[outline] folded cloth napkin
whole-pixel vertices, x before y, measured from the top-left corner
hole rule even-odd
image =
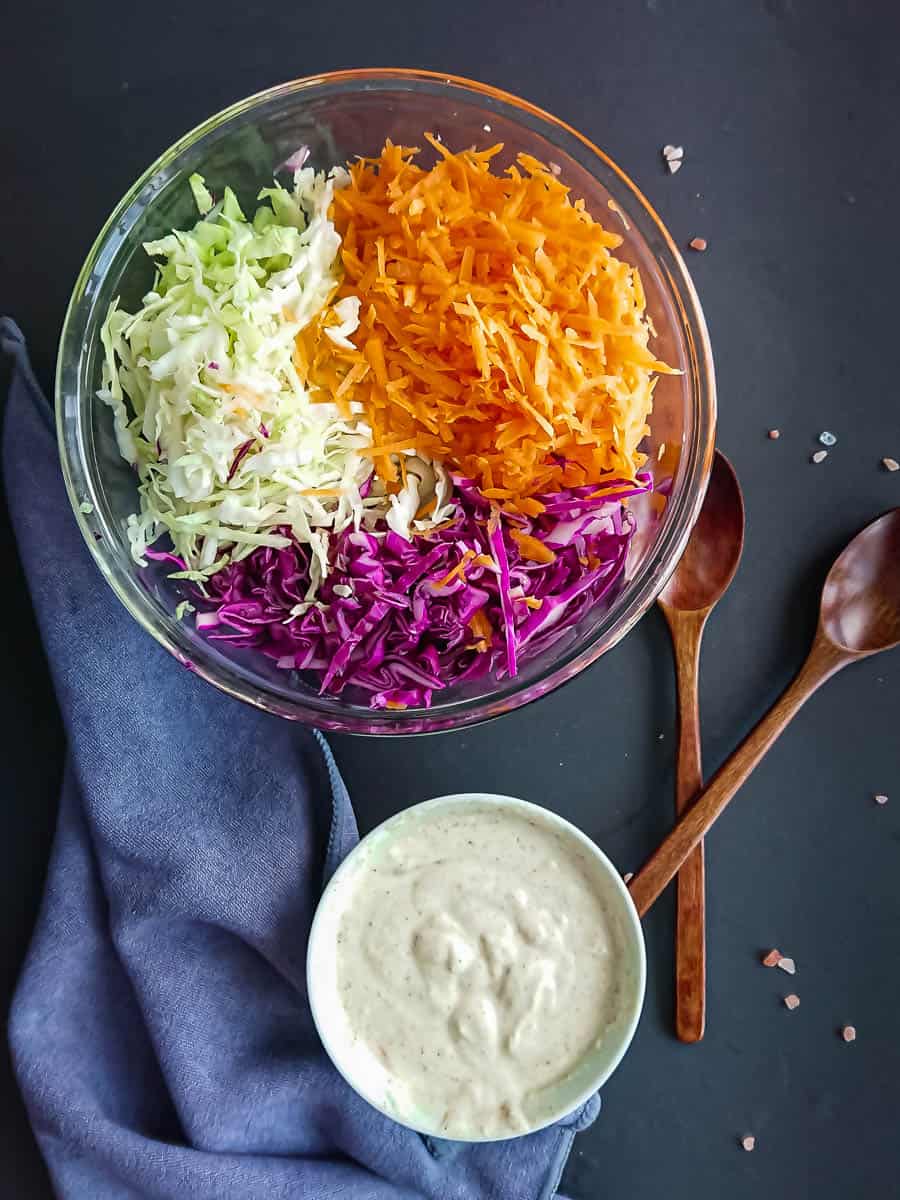
[[[381,1116],[351,1090],[327,1060],[312,1023],[305,987],[305,948],[320,887],[358,838],[348,797],[324,738],[223,696],[182,667],[137,626],[101,579],[76,529],[61,478],[49,408],[34,378],[18,327],[0,320],[0,343],[14,360],[4,439],[6,489],[17,536],[68,736],[69,753],[45,900],[13,1006],[9,1033],[18,1080],[59,1196],[81,1200],[277,1200],[280,1196],[316,1200],[529,1200],[553,1196],[574,1134],[597,1115],[596,1098],[568,1121],[532,1136],[480,1146],[427,1140]]]

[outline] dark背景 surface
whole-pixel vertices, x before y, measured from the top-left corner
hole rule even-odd
[[[566,0],[555,6],[462,0],[451,12],[413,5],[213,9],[160,4],[147,11],[49,3],[7,16],[0,85],[4,113],[0,308],[16,317],[27,335],[38,375],[48,389],[65,301],[90,241],[125,188],[175,137],[232,100],[290,77],[351,65],[409,65],[470,75],[521,94],[576,125],[612,155],[646,193],[681,246],[703,236],[706,252],[686,251],[707,314],[717,362],[721,445],[737,467],[748,506],[747,546],[739,575],[709,624],[701,667],[705,766],[711,773],[787,681],[807,651],[823,572],[846,539],[881,510],[900,503],[900,475],[880,468],[881,457],[900,458],[900,416],[892,363],[891,230],[900,178],[894,133],[900,113],[896,60],[900,18],[887,0],[859,6],[843,0],[585,2]],[[671,897],[647,919],[650,974],[647,1006],[633,1049],[604,1092],[604,1113],[577,1143],[563,1185],[572,1200],[800,1196],[891,1195],[900,1165],[893,1126],[900,1097],[900,1056],[894,1022],[900,984],[896,939],[900,910],[896,865],[900,831],[900,658],[895,655],[848,669],[803,711],[709,838],[709,1025],[700,1046],[682,1047],[672,1037]],[[671,822],[674,691],[666,629],[654,611],[620,647],[573,684],[529,709],[481,729],[415,741],[333,739],[363,830],[407,804],[442,792],[475,789],[512,793],[550,806],[588,831],[626,872],[639,864]],[[34,916],[52,828],[63,750],[50,687],[5,518],[0,532],[8,566],[0,647],[0,690],[4,735],[0,787],[4,796],[2,994],[5,1011]],[[6,1061],[0,1072],[0,1174],[19,1200],[43,1200],[51,1194]],[[774,945],[797,960],[795,978],[759,967],[759,954]],[[670,176],[659,153],[665,143],[684,145],[683,168]],[[822,464],[808,461],[822,429],[839,437]],[[837,1035],[846,1023],[859,1031],[851,1045]],[[758,1139],[751,1155],[738,1144],[750,1132]],[[792,991],[802,998],[795,1012],[781,1002]]]

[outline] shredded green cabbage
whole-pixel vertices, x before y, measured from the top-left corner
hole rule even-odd
[[[359,418],[344,419],[333,404],[311,403],[291,362],[295,336],[331,299],[340,280],[340,238],[327,215],[334,189],[347,181],[340,167],[326,175],[307,168],[296,171],[292,191],[277,185],[263,190],[253,220],[247,220],[230,188],[216,204],[201,176],[191,176],[190,185],[202,217],[190,231],[177,231],[143,247],[157,263],[157,277],[139,312],[129,313],[112,303],[101,333],[104,355],[99,398],[111,408],[120,453],[138,471],[140,510],[129,518],[128,534],[134,558],[144,566],[146,549],[166,532],[186,566],[184,577],[200,581],[259,546],[284,547],[288,540],[275,530],[289,527],[297,539],[311,546],[321,577],[327,573],[328,535],[360,521],[374,500],[362,500],[359,489],[371,473],[371,464],[357,451],[371,442],[370,430]],[[358,327],[358,304],[341,302],[336,336],[345,338]],[[340,498],[303,494],[313,489],[342,490]]]

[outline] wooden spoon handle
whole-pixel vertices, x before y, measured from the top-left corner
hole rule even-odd
[[[677,887],[675,960],[675,1020],[677,1037],[683,1042],[694,1043],[703,1037],[705,1024],[706,968],[705,939],[705,871],[704,848],[702,841],[690,853],[678,872]],[[678,724],[679,734],[676,771],[676,815],[681,817],[702,788],[702,757],[699,718],[699,660],[702,637],[707,611],[670,614],[664,605],[664,611],[672,626],[678,696]]]
[[[720,769],[629,885],[631,895],[639,914],[643,916],[683,864],[687,857],[719,816],[734,795],[802,705],[822,683],[853,658],[819,635],[801,671],[775,704]]]

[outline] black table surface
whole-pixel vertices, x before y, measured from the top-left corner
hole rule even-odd
[[[49,387],[66,298],[94,234],[129,183],[177,136],[229,102],[287,78],[351,65],[410,65],[468,75],[522,94],[582,129],[633,176],[681,244],[702,235],[710,246],[689,260],[709,321],[720,387],[719,443],[738,468],[747,503],[747,546],[737,580],[709,623],[702,664],[702,721],[706,770],[722,761],[799,667],[814,627],[818,589],[831,558],[854,530],[900,500],[900,477],[879,466],[883,456],[900,457],[900,408],[895,357],[900,23],[894,0],[558,1],[458,0],[452,7],[412,3],[140,5],[42,0],[6,12],[0,61],[0,308],[16,317],[29,339],[39,377]],[[898,1195],[900,1083],[900,718],[900,652],[849,668],[808,704],[709,837],[709,1021],[704,1042],[687,1048],[672,1037],[672,897],[666,894],[646,920],[650,972],[646,1008],[631,1053],[604,1090],[604,1112],[576,1142],[563,1187],[575,1200],[630,1198],[885,1197]],[[569,686],[496,724],[418,741],[332,739],[363,830],[414,801],[458,789],[508,792],[548,805],[585,828],[625,871],[637,867],[672,822],[675,692],[666,629],[655,610],[611,653]],[[0,528],[6,566],[0,627],[0,785],[4,812],[0,850],[0,998],[6,1010],[35,917],[53,828],[64,738],[6,515]],[[0,1193],[24,1200],[52,1195],[6,1057],[0,1066]],[[773,945],[797,959],[796,978],[759,966],[760,953]],[[684,167],[670,177],[659,153],[668,141],[684,145]],[[839,437],[824,464],[810,464],[820,431]],[[837,1036],[845,1022],[859,1030],[852,1046]],[[802,999],[793,1013],[781,1001],[791,990]],[[753,1154],[739,1148],[747,1132],[758,1139]]]

